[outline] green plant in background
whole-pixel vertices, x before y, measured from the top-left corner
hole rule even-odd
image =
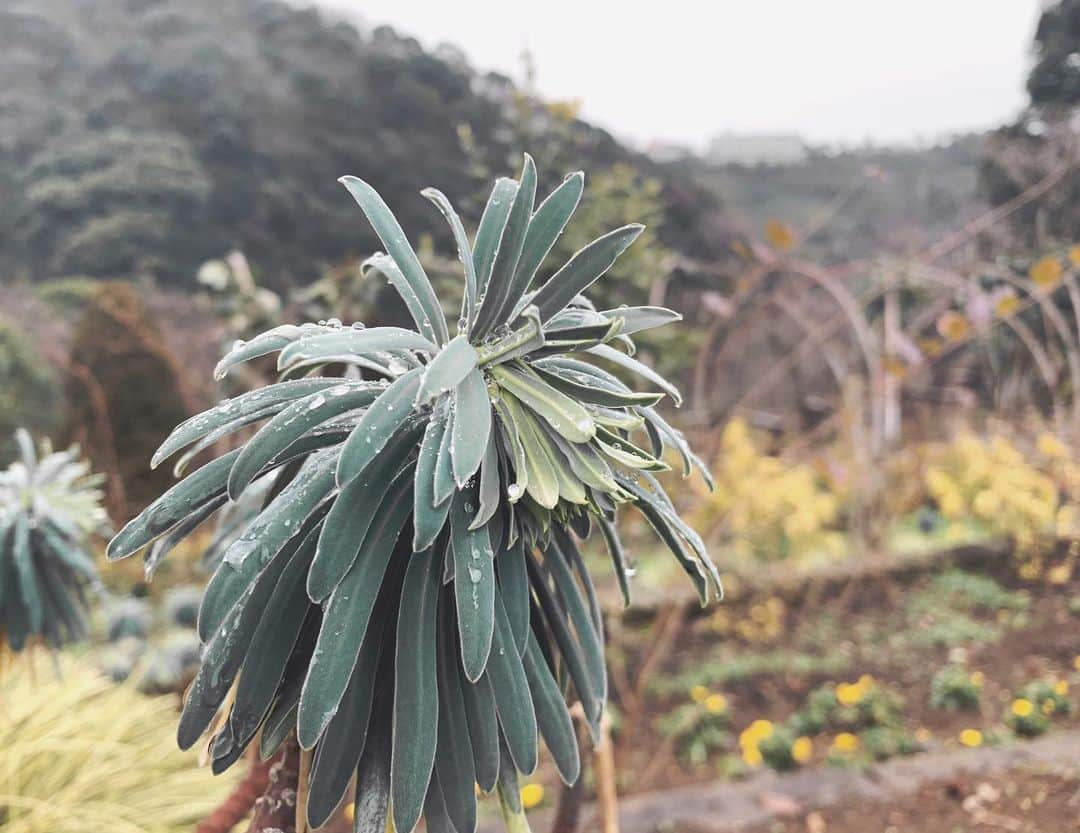
[[[671,739],[680,760],[692,766],[705,764],[711,755],[727,746],[731,738],[730,729],[731,719],[726,698],[722,694],[708,691],[705,687],[698,685],[691,690],[691,701],[680,705],[657,721],[657,729],[665,736]]]
[[[108,532],[108,522],[101,504],[100,476],[90,474],[89,465],[80,459],[78,447],[54,453],[46,440],[38,451],[25,429],[15,432],[21,458],[0,474],[0,630],[9,648],[18,653],[32,640],[41,639],[54,648],[86,635],[87,591],[98,585],[97,570],[86,546],[90,536]]]
[[[932,677],[930,702],[931,706],[938,709],[978,711],[980,703],[981,687],[981,677],[964,666],[955,664],[943,667]]]
[[[17,457],[18,449],[12,438],[17,428],[24,424],[33,424],[40,430],[52,430],[55,426],[58,401],[56,375],[41,356],[24,330],[0,318],[0,462],[7,463]]]
[[[570,218],[582,193],[583,175],[572,174],[536,207],[536,168],[527,156],[521,178],[497,180],[472,243],[447,198],[433,188],[423,191],[450,223],[466,284],[456,338],[451,333],[429,280],[394,216],[371,186],[351,176],[342,179],[388,250],[369,261],[402,296],[417,329],[325,323],[281,326],[237,346],[218,364],[218,375],[253,358],[277,352],[282,381],[232,399],[179,425],[154,456],[154,465],[188,447],[269,419],[247,443],[207,464],[176,485],[125,527],[108,546],[113,560],[132,554],[158,537],[181,538],[270,470],[280,471],[260,511],[224,553],[203,598],[198,629],[207,646],[179,725],[180,746],[192,746],[229,702],[210,747],[215,772],[229,767],[258,735],[262,754],[271,754],[294,729],[301,748],[314,749],[307,812],[312,827],[324,823],[357,773],[356,830],[383,833],[389,815],[398,833],[412,831],[423,812],[430,830],[472,831],[476,822],[475,785],[498,793],[509,828],[526,830],[516,779],[537,766],[538,734],[544,739],[565,782],[579,776],[579,753],[563,691],[570,684],[595,737],[607,693],[601,617],[594,588],[576,543],[598,526],[626,597],[631,574],[614,525],[619,506],[637,507],[687,572],[704,603],[720,591],[719,577],[698,535],[682,521],[654,474],[664,470],[665,445],[679,452],[685,475],[702,466],[679,433],[653,409],[665,393],[679,402],[674,386],[633,357],[632,335],[680,318],[669,310],[644,306],[598,310],[582,295],[639,235],[641,226],[625,225],[584,246],[538,289],[530,288],[536,273]],[[600,364],[638,375],[661,392],[636,392]],[[310,375],[328,367],[348,367],[344,379]]]

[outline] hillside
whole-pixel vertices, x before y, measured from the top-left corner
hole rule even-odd
[[[503,77],[475,72],[461,54],[446,46],[433,52],[383,26],[366,33],[314,11],[266,0],[3,0],[0,14],[0,238],[0,280],[80,274],[109,278],[147,273],[174,284],[187,283],[198,263],[236,246],[246,252],[265,282],[276,287],[304,282],[325,264],[370,251],[376,243],[335,179],[346,172],[366,177],[381,191],[413,234],[445,235],[445,223],[417,191],[433,183],[476,218],[478,185],[492,173],[509,173],[527,149],[548,163],[540,168],[549,186],[568,169],[583,168],[594,174],[620,162],[661,180],[666,221],[659,231],[667,244],[704,256],[715,250],[717,201],[681,172],[666,173],[610,136],[570,116],[562,123]],[[522,107],[529,113],[527,134],[522,131]]]

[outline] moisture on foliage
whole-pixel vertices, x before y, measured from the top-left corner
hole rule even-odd
[[[336,321],[281,326],[234,346],[217,367],[219,377],[240,363],[276,352],[282,381],[231,399],[179,425],[154,456],[155,465],[183,451],[178,471],[199,451],[246,425],[266,421],[248,441],[187,476],[123,529],[109,546],[110,558],[125,557],[156,540],[147,555],[151,568],[194,527],[277,472],[261,507],[223,553],[202,602],[198,625],[206,649],[180,721],[179,742],[187,748],[214,725],[211,754],[215,771],[226,769],[256,737],[267,756],[294,730],[301,747],[314,750],[307,814],[313,827],[325,822],[357,772],[356,830],[383,832],[389,814],[398,833],[412,831],[423,813],[429,830],[473,831],[476,823],[475,784],[488,793],[498,788],[505,815],[522,824],[517,775],[534,771],[542,736],[564,781],[576,781],[580,756],[564,693],[571,690],[595,736],[607,695],[601,612],[577,542],[599,527],[625,595],[632,575],[614,525],[620,507],[639,509],[691,578],[704,604],[721,587],[699,536],[682,521],[654,474],[668,468],[662,453],[670,445],[682,459],[685,474],[702,467],[682,436],[654,409],[665,393],[678,403],[679,391],[634,356],[633,334],[680,318],[669,310],[647,306],[598,310],[582,295],[639,235],[641,225],[623,225],[583,247],[537,289],[532,280],[579,203],[584,177],[571,173],[544,201],[536,201],[536,169],[528,156],[520,180],[498,179],[472,241],[441,191],[423,192],[448,221],[460,258],[465,287],[456,336],[402,227],[373,188],[353,176],[342,179],[388,250],[366,262],[401,294],[416,328],[345,326]],[[607,367],[640,377],[658,392],[636,392]]]

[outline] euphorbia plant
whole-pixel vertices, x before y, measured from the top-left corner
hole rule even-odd
[[[621,505],[639,509],[693,580],[704,603],[720,582],[700,539],[681,519],[656,478],[666,444],[680,454],[686,474],[700,464],[681,435],[653,409],[665,392],[678,402],[675,388],[633,357],[633,333],[680,319],[668,309],[635,306],[599,311],[582,296],[641,232],[636,224],[617,229],[587,245],[536,289],[531,285],[582,194],[583,174],[571,174],[537,207],[535,165],[526,157],[521,179],[498,179],[472,242],[445,196],[432,188],[422,192],[444,214],[456,241],[465,283],[455,337],[423,268],[392,213],[371,186],[353,176],[342,179],[388,250],[368,260],[402,296],[416,329],[326,323],[280,326],[232,349],[216,368],[219,377],[239,363],[276,352],[281,381],[230,400],[180,425],[159,449],[155,464],[190,446],[197,450],[248,424],[268,420],[245,444],[196,470],[126,526],[110,545],[109,557],[121,559],[161,536],[154,558],[268,473],[279,472],[262,509],[226,551],[208,586],[198,620],[206,651],[180,720],[179,743],[187,748],[213,725],[213,769],[229,767],[255,738],[266,756],[294,731],[301,747],[314,750],[307,810],[312,827],[326,821],[357,772],[355,830],[383,833],[388,815],[399,833],[411,832],[423,813],[431,830],[473,831],[476,823],[475,784],[487,793],[497,788],[507,817],[521,825],[516,774],[534,771],[542,736],[564,781],[578,779],[579,754],[564,693],[572,691],[595,734],[607,693],[600,608],[578,544],[596,525],[608,547],[621,590],[628,595],[630,573],[613,523]],[[630,372],[662,392],[636,392],[601,364]]]
[[[20,457],[0,475],[0,649],[6,644],[15,653],[37,639],[55,649],[86,634],[87,591],[98,585],[96,566],[87,550],[90,536],[108,532],[107,517],[102,506],[101,477],[90,473],[89,465],[80,459],[78,447],[55,453],[46,441],[38,450],[27,432],[20,428],[15,434]]]

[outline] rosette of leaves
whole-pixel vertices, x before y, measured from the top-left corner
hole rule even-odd
[[[87,547],[91,535],[108,533],[108,520],[102,505],[101,476],[90,473],[89,464],[80,459],[78,447],[54,453],[46,440],[38,451],[26,430],[20,428],[15,435],[20,457],[0,475],[0,635],[13,652],[20,652],[29,642],[40,640],[54,649],[85,636],[87,628],[88,591],[98,587],[97,569]]]
[[[679,402],[675,388],[633,357],[633,334],[680,318],[669,310],[647,307],[596,310],[582,295],[640,234],[637,224],[617,229],[588,244],[537,288],[536,275],[580,199],[584,176],[572,173],[537,206],[535,167],[527,156],[521,178],[497,180],[472,241],[443,193],[423,191],[445,217],[456,241],[464,279],[463,301],[454,337],[423,268],[390,210],[368,184],[351,176],[342,179],[388,250],[367,261],[402,295],[416,328],[345,326],[336,321],[280,326],[233,348],[216,368],[219,377],[239,363],[276,352],[282,381],[237,397],[180,425],[158,450],[154,464],[188,448],[185,460],[241,427],[266,421],[246,443],[196,470],[130,522],[109,545],[110,558],[126,557],[158,538],[152,561],[270,471],[279,472],[259,511],[227,549],[209,583],[198,620],[205,653],[180,720],[179,743],[186,748],[214,726],[211,753],[216,771],[231,765],[256,737],[267,756],[294,730],[301,747],[313,751],[306,814],[312,827],[327,820],[356,772],[355,830],[383,833],[388,816],[399,833],[411,831],[424,814],[430,831],[473,831],[476,823],[475,787],[498,792],[509,826],[524,830],[516,778],[537,766],[538,738],[543,738],[564,781],[578,779],[579,754],[565,696],[577,699],[595,736],[607,693],[600,607],[577,542],[599,529],[624,595],[632,573],[616,534],[615,517],[624,506],[639,510],[692,579],[705,604],[720,583],[699,536],[681,520],[657,479],[666,445],[675,448],[686,474],[701,466],[682,436],[654,408],[665,393]],[[658,391],[638,392],[607,367],[641,378]]]

